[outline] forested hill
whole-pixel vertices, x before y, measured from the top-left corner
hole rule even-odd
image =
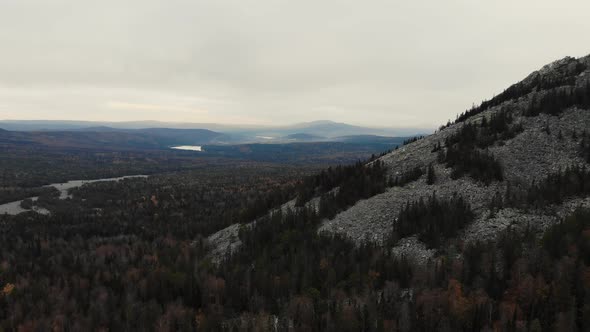
[[[193,145],[209,144],[223,137],[223,134],[203,129],[180,129],[154,128],[127,130],[103,127],[72,131],[9,131],[0,129],[0,145],[13,146],[30,146],[48,149],[95,149],[118,150],[144,150],[165,149],[175,145]]]
[[[583,241],[590,228],[590,190],[590,56],[578,59],[568,57],[547,65],[492,99],[462,113],[430,136],[408,140],[406,144],[367,163],[326,171],[301,183],[296,199],[242,227],[232,226],[211,236],[212,258],[221,264],[219,277],[229,283],[236,292],[248,283],[249,293],[285,323],[302,327],[338,330],[477,330],[485,329],[517,330],[586,330],[590,328],[590,292],[587,239]],[[253,304],[235,292],[230,297],[244,300],[242,310],[253,310]],[[243,282],[230,281],[244,275],[250,276]]]
[[[475,221],[466,227],[465,233],[468,238],[490,238],[509,225],[525,227],[533,216],[525,201],[534,195],[530,191],[555,176],[571,177],[572,169],[586,166],[588,161],[588,143],[590,132],[590,57],[578,59],[565,58],[544,67],[508,89],[497,97],[459,115],[455,123],[444,126],[436,133],[400,148],[380,158],[388,170],[388,176],[394,177],[406,174],[416,168],[431,170],[433,180],[429,183],[426,174],[405,186],[392,188],[345,211],[332,220],[324,223],[320,229],[344,234],[359,241],[366,237],[383,240],[392,228],[391,218],[396,216],[410,202],[428,198],[434,194],[441,198],[449,198],[456,193],[464,197],[476,214]],[[490,207],[493,202],[497,210],[490,220]],[[560,212],[558,207],[550,207],[548,213]],[[564,194],[563,200],[580,200]],[[560,189],[558,196],[562,195],[564,189]]]

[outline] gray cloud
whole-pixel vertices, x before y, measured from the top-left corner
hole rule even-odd
[[[137,120],[150,119],[167,121],[281,123],[326,119],[381,126],[436,126],[477,102],[490,97],[548,62],[568,55],[581,56],[590,52],[584,38],[590,26],[587,15],[590,5],[587,1],[508,0],[492,1],[454,0],[436,1],[260,0],[171,1],[167,0],[117,1],[4,0],[0,6],[0,118],[23,119]]]

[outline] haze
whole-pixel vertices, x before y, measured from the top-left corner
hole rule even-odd
[[[0,5],[0,119],[54,119],[111,121],[154,120],[174,122],[208,122],[242,124],[281,124],[326,119],[362,125],[396,127],[435,127],[475,103],[491,97],[545,64],[568,55],[578,57],[589,53],[584,34],[590,30],[590,3],[586,1],[466,1],[309,1],[305,0],[209,1],[44,1],[4,0]]]

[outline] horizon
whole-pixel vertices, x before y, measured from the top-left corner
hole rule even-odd
[[[373,129],[402,129],[435,130],[447,122],[430,125],[402,126],[386,126],[353,121],[349,122],[322,118],[305,120],[294,122],[271,122],[253,123],[249,122],[245,123],[229,122],[220,121],[216,122],[177,121],[169,120],[147,119],[111,120],[107,119],[103,120],[97,120],[85,118],[72,118],[68,119],[58,118],[1,118],[0,122],[82,122],[112,124],[137,123],[147,122],[177,125],[203,125],[220,126],[240,128],[262,128],[285,127],[309,124],[322,123],[322,122],[348,125],[368,128]],[[479,103],[473,102],[470,107],[465,107],[464,110],[455,113],[454,118],[450,117],[446,120],[451,122],[461,114],[478,105],[482,102],[489,100],[498,95],[493,93],[492,97],[482,99]],[[501,92],[525,78],[529,75],[555,62],[571,56],[568,55],[563,58],[556,59],[543,65],[532,71],[521,79],[505,87]],[[574,56],[575,59],[590,56],[590,53],[583,56]]]
[[[82,123],[95,124],[108,127],[109,124],[116,125],[134,124],[138,125],[144,123],[147,125],[152,124],[158,124],[176,126],[215,126],[239,129],[255,129],[293,127],[307,125],[331,124],[367,128],[367,129],[386,130],[412,129],[421,130],[434,130],[439,127],[406,127],[384,126],[374,126],[323,119],[308,121],[277,124],[263,124],[259,125],[253,124],[221,123],[176,122],[153,120],[110,121],[77,120],[61,119],[4,119],[0,119],[0,123],[56,123],[73,124]],[[185,129],[199,129],[194,127]],[[161,127],[164,128],[170,128],[175,129],[172,127]],[[175,128],[178,129],[184,129],[186,128]]]

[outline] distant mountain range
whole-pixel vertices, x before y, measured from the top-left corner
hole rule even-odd
[[[378,128],[364,127],[324,120],[318,121],[302,123],[286,126],[262,128],[248,128],[237,131],[243,134],[255,134],[260,136],[273,137],[282,137],[292,135],[298,135],[305,134],[313,136],[328,138],[334,138],[344,136],[369,135],[384,136],[404,136],[433,131],[428,129],[420,128],[394,129],[395,128]]]
[[[115,122],[71,121],[43,120],[0,120],[0,128],[13,131],[86,131],[103,132],[107,131],[155,128],[180,129],[203,129],[225,134],[220,140],[233,143],[238,142],[266,142],[270,140],[298,139],[298,135],[304,141],[308,141],[315,136],[324,140],[344,136],[370,135],[381,136],[410,136],[432,132],[433,128],[378,128],[364,127],[324,120],[297,124],[286,126],[256,126],[230,125],[206,123],[173,123],[153,121]],[[300,134],[311,135],[304,137]]]
[[[137,129],[133,128],[124,128],[120,123],[115,127],[106,126],[102,123],[45,121],[2,121],[0,125],[0,145],[32,145],[40,147],[79,149],[121,150],[140,149],[168,149],[173,146],[188,145],[198,146],[209,145],[237,145],[258,143],[273,144],[300,143],[327,143],[331,142],[340,143],[369,145],[375,147],[382,146],[382,150],[388,150],[402,143],[409,136],[393,137],[365,133],[380,133],[379,130],[326,121],[300,124],[287,127],[267,128],[260,130],[242,128],[224,132],[213,131],[208,129],[162,128],[158,127]]]

